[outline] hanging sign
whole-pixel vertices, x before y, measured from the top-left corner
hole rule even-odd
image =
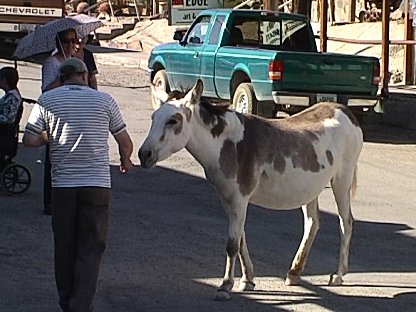
[[[223,8],[223,0],[169,0],[169,25],[190,25],[196,17],[200,12],[206,9],[219,8]]]

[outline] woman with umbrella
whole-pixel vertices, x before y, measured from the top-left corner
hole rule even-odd
[[[47,59],[43,66],[42,75],[42,92],[49,90],[60,85],[59,81],[57,77],[59,65],[66,59],[73,56],[78,42],[78,38],[83,38],[99,27],[103,26],[103,22],[96,18],[83,14],[57,19],[40,26],[33,32],[21,39],[14,53],[14,57],[18,59],[24,59],[45,53],[49,53],[54,50],[58,51]]]
[[[58,51],[49,57],[44,63],[42,69],[42,92],[55,88],[61,85],[58,77],[59,67],[67,58],[71,57],[75,54],[78,42],[78,37],[83,38],[96,29],[104,25],[98,19],[83,14],[57,19],[40,26],[33,32],[22,38],[15,50],[14,55],[17,59],[24,59],[44,53],[49,53],[54,50]],[[48,152],[47,150],[45,162],[44,191],[44,214],[51,215],[50,204],[50,166],[48,160]]]
[[[77,45],[79,41],[77,36],[77,32],[71,28],[66,30],[59,32],[56,37],[56,52],[46,59],[42,67],[42,87],[41,85],[42,92],[55,88],[61,85],[59,78],[59,68],[62,63],[68,58],[73,56],[77,51]]]

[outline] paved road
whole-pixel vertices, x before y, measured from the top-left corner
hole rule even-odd
[[[213,302],[212,297],[221,280],[224,269],[227,220],[214,191],[204,178],[202,170],[186,151],[181,151],[152,170],[136,169],[124,177],[117,172],[117,154],[114,141],[109,139],[113,179],[113,194],[108,245],[103,262],[96,301],[96,312],[179,311],[370,311],[413,311],[416,303],[416,206],[414,198],[416,182],[416,132],[380,125],[375,117],[365,124],[366,142],[359,163],[359,187],[357,196],[353,203],[353,212],[356,220],[352,246],[350,272],[346,277],[344,287],[327,287],[328,276],[336,267],[339,239],[334,201],[330,189],[325,189],[320,199],[321,212],[321,228],[311,252],[302,285],[297,287],[286,287],[282,282],[302,235],[302,217],[300,211],[276,212],[254,206],[250,207],[246,226],[247,238],[256,273],[256,290],[247,294],[235,293],[230,302]],[[0,312],[32,312],[59,311],[53,280],[52,237],[49,217],[41,215],[42,150],[21,147],[17,160],[32,170],[33,180],[31,189],[21,197],[8,197],[0,192]],[[103,90],[114,95],[120,105],[137,149],[147,133],[151,112],[148,89],[140,87],[145,78],[143,73],[137,71],[133,88],[102,86]],[[18,69],[23,78],[20,85],[24,96],[36,98],[39,90],[39,67],[22,66]],[[101,67],[99,71],[122,77],[126,72],[118,67]],[[31,108],[27,105],[24,120]]]

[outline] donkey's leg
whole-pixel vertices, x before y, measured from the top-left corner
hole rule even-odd
[[[239,255],[242,273],[242,275],[239,286],[239,290],[244,291],[253,290],[255,286],[254,281],[253,283],[254,276],[253,267],[249,254],[246,242],[245,235],[245,231],[243,231],[241,238]]]
[[[285,281],[285,285],[298,285],[300,281],[299,275],[303,271],[307,258],[315,237],[318,231],[319,227],[319,212],[318,197],[306,205],[302,205],[302,209],[304,216],[304,234],[301,242],[297,252],[292,262],[291,268],[287,274],[287,277]]]
[[[333,192],[338,209],[340,226],[340,233],[341,237],[338,268],[336,272],[330,276],[329,284],[334,286],[341,285],[343,281],[342,277],[348,272],[349,251],[353,225],[353,217],[351,212],[350,191],[351,183],[348,183],[348,177],[343,176],[342,178],[336,177],[331,181]]]
[[[223,200],[224,206],[229,218],[229,238],[227,243],[226,254],[227,252],[226,266],[223,281],[217,292],[215,299],[220,300],[226,300],[230,299],[229,293],[234,285],[234,278],[235,262],[240,246],[242,235],[244,231],[244,225],[246,217],[247,205],[249,203],[241,198],[234,198],[231,201]]]

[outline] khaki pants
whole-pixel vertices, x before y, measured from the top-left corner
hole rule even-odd
[[[77,188],[52,188],[52,227],[54,236],[55,258],[55,277],[59,298],[59,302],[63,311],[78,312],[88,312],[93,311],[93,302],[95,294],[101,258],[105,249],[110,197],[110,189],[97,187],[79,187]]]

